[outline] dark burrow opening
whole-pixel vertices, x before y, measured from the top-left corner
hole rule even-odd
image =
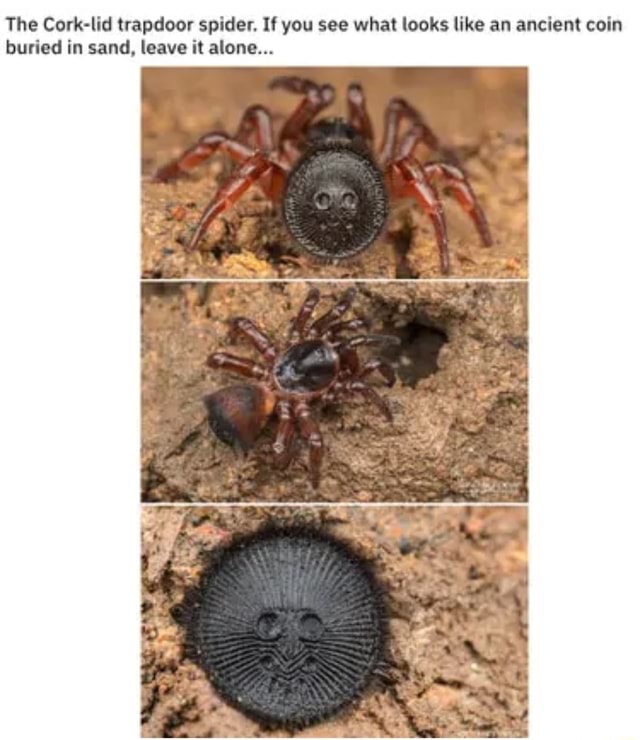
[[[435,326],[424,319],[414,319],[403,326],[399,326],[389,323],[385,323],[383,332],[399,337],[400,345],[384,347],[379,354],[392,362],[395,368],[400,382],[414,388],[420,380],[437,372],[439,368],[438,363],[438,357],[441,349],[448,340],[447,334],[440,328]]]

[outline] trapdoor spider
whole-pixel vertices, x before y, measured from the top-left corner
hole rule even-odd
[[[273,78],[269,88],[284,90],[302,96],[302,100],[283,124],[276,142],[271,111],[257,104],[246,109],[234,137],[223,131],[213,131],[206,134],[174,160],[157,170],[154,180],[167,182],[196,167],[220,150],[241,166],[222,185],[205,208],[187,246],[190,251],[197,248],[212,221],[237,201],[253,184],[257,184],[266,196],[281,207],[284,221],[297,246],[319,260],[334,262],[357,255],[368,248],[381,235],[387,219],[389,198],[411,197],[417,201],[430,217],[438,244],[441,273],[450,274],[451,265],[445,216],[435,182],[441,182],[472,219],[484,245],[491,246],[492,239],[486,218],[469,182],[452,151],[445,148],[417,110],[402,98],[393,97],[386,107],[383,139],[378,154],[374,155],[374,133],[361,86],[354,82],[347,90],[348,120],[337,118],[315,119],[334,102],[334,87],[293,76]],[[420,144],[444,157],[441,161],[420,162],[415,156]],[[409,123],[401,135],[402,123]]]
[[[396,336],[366,333],[345,337],[345,333],[368,328],[369,324],[365,318],[341,319],[351,307],[355,297],[355,289],[348,290],[330,310],[309,324],[320,295],[318,289],[311,289],[292,323],[286,341],[277,347],[249,318],[235,318],[231,323],[230,337],[232,341],[242,336],[263,356],[260,362],[218,351],[210,355],[206,362],[209,367],[226,370],[241,376],[253,379],[255,383],[229,386],[204,397],[210,428],[220,440],[246,454],[252,447],[271,416],[277,416],[277,430],[272,446],[276,468],[285,469],[293,458],[297,434],[308,444],[310,476],[313,487],[318,488],[323,454],[323,442],[318,423],[312,418],[311,405],[341,402],[354,395],[359,395],[374,405],[388,421],[392,421],[392,413],[388,404],[366,380],[375,371],[379,372],[390,388],[396,381],[394,368],[385,360],[377,356],[362,362],[356,349],[360,347],[400,342]]]

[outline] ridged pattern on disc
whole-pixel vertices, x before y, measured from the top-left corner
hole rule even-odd
[[[269,722],[284,725],[307,725],[336,711],[360,693],[381,658],[383,631],[380,603],[372,581],[363,565],[339,543],[313,535],[278,532],[229,549],[205,586],[195,634],[201,663],[220,692],[249,713]]]
[[[298,245],[316,257],[323,259],[345,259],[366,250],[380,234],[387,218],[388,204],[383,175],[369,157],[347,147],[333,147],[329,145],[318,148],[301,158],[289,176],[283,201],[283,216],[290,232]],[[342,209],[336,202],[327,210],[319,211],[314,203],[319,192],[330,193],[346,189],[355,195],[356,204],[353,209]]]

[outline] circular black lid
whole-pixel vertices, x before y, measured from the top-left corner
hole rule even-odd
[[[383,611],[378,591],[365,565],[340,542],[315,534],[287,530],[267,533],[227,549],[204,584],[193,637],[200,663],[222,695],[247,713],[271,724],[290,726],[308,725],[335,712],[359,695],[381,660],[384,638]]]

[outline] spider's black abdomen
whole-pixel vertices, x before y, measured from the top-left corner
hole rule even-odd
[[[309,145],[288,178],[283,200],[283,215],[289,231],[300,247],[314,256],[326,260],[339,260],[356,255],[370,246],[382,232],[388,211],[388,201],[382,173],[373,160],[358,133],[347,123],[338,119],[329,119],[318,123],[310,129],[307,140]]]
[[[289,348],[276,363],[273,371],[275,380],[280,388],[291,393],[312,393],[328,388],[335,379],[339,368],[339,362],[337,354],[328,344],[320,340],[307,340],[298,343]]]
[[[272,725],[305,726],[334,713],[362,692],[382,658],[385,634],[383,610],[379,594],[364,564],[340,543],[314,533],[277,530],[252,540],[240,542],[226,552],[202,585],[198,598],[197,613],[191,617],[190,638],[194,642],[199,662],[220,692],[242,710]]]

